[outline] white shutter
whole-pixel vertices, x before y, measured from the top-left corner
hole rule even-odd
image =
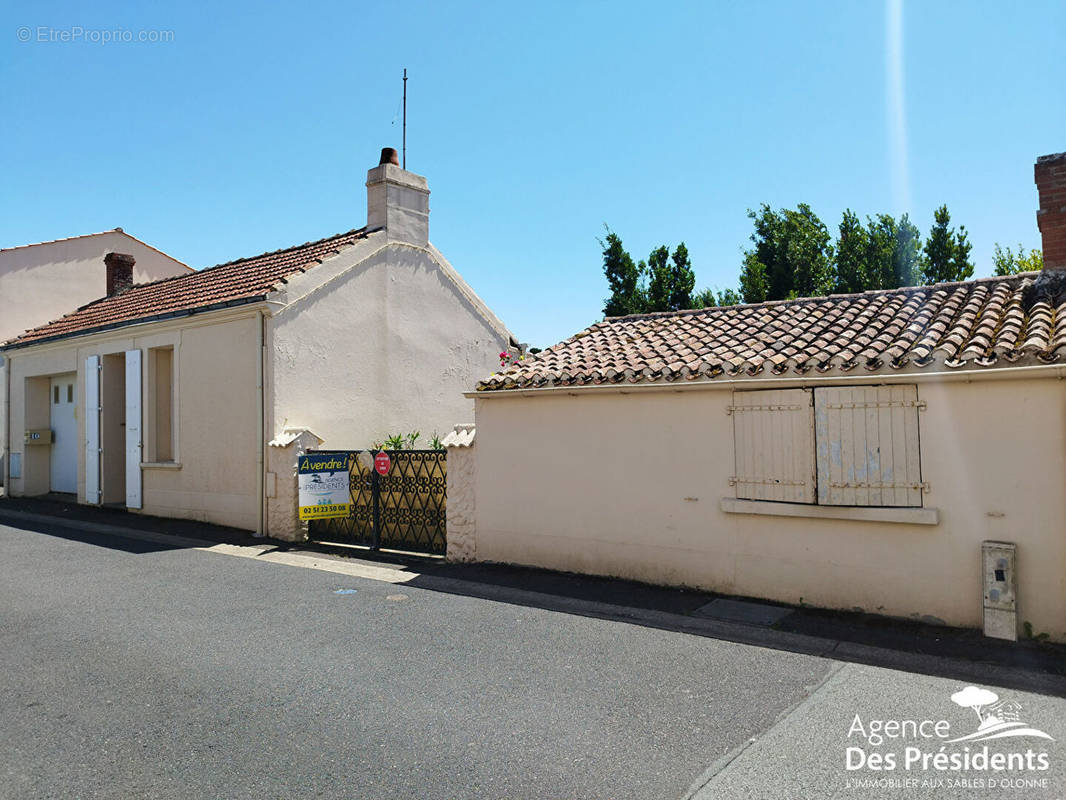
[[[815,503],[816,491],[813,421],[811,393],[804,389],[743,391],[733,392],[733,403],[730,409],[734,423],[735,455],[735,472],[731,482],[736,488],[737,498],[803,503]]]
[[[856,506],[921,506],[923,486],[920,473],[917,388],[914,384],[898,386],[815,388],[815,420],[817,447],[818,504]]]
[[[142,474],[141,470],[142,452],[142,354],[140,350],[133,350],[125,352],[125,366],[126,470],[126,507],[137,509],[142,508]]]
[[[85,501],[90,504],[97,504],[101,503],[100,490],[100,356],[88,356],[85,363],[84,382],[84,395],[85,413],[84,417],[85,437]]]

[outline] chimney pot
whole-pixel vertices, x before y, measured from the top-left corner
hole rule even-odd
[[[1066,270],[1066,152],[1038,157],[1034,169],[1034,174],[1039,196],[1039,209],[1037,213],[1037,221],[1041,236],[1045,270]]]
[[[106,268],[106,293],[108,297],[115,296],[129,289],[133,284],[133,267],[136,261],[133,255],[111,252],[105,255],[104,260]]]
[[[399,166],[400,164],[397,150],[394,148],[386,147],[382,149],[379,162],[379,166],[385,164],[393,164]]]

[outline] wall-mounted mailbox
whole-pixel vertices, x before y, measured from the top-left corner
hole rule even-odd
[[[53,432],[49,429],[39,429],[35,430],[25,430],[24,442],[28,445],[49,445],[53,443]]]
[[[1017,600],[1016,545],[1012,543],[992,541],[985,541],[982,545],[982,553],[984,596],[984,632],[986,636],[1011,640],[1017,640]]]

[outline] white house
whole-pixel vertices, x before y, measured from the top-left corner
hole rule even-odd
[[[100,296],[106,289],[104,254],[115,251],[129,253],[136,258],[133,280],[144,282],[192,272],[192,268],[117,228],[113,230],[33,244],[0,249],[0,343],[28,329],[44,324]],[[7,449],[7,372],[4,360],[0,355],[0,482],[4,477],[3,465]],[[65,440],[71,433],[73,405],[62,399],[55,420],[56,437]],[[54,475],[57,491],[75,492],[76,478],[71,465],[65,465],[65,469]],[[61,386],[61,399],[67,395],[63,376],[56,379]]]
[[[172,278],[121,288],[51,323],[26,332],[4,346],[11,373],[12,495],[36,495],[50,491],[49,464],[76,465],[78,501],[90,504],[115,504],[154,515],[192,518],[288,537],[297,535],[294,468],[296,454],[308,446],[360,449],[389,434],[420,430],[424,441],[473,411],[462,391],[496,364],[500,350],[515,349],[518,342],[429,241],[429,192],[425,178],[399,168],[391,148],[367,177],[368,214],[366,227]],[[54,378],[69,375],[79,414],[77,448],[34,442],[32,432],[49,430]],[[128,254],[111,253],[110,268],[127,271],[134,261]]]

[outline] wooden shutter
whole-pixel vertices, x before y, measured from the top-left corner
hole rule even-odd
[[[737,498],[814,504],[816,500],[816,475],[814,449],[812,401],[810,389],[786,389],[782,390],[734,391],[731,411],[734,423],[735,455],[735,471],[731,483],[735,486]]]
[[[922,503],[922,483],[920,471],[917,386],[913,385],[898,386],[815,388],[815,421],[817,449],[818,504],[854,506],[903,506],[920,507]]]
[[[140,509],[142,505],[142,473],[141,469],[142,453],[142,354],[139,349],[125,352],[125,416],[126,420],[125,437],[125,468],[126,504],[128,508]]]
[[[101,504],[100,489],[100,356],[94,355],[86,358],[84,377],[84,396],[85,414],[84,419],[85,441],[85,502],[91,504]]]

